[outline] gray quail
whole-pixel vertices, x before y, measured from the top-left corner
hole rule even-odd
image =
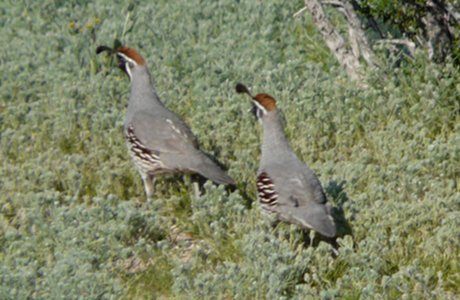
[[[263,128],[263,138],[260,165],[257,175],[257,183],[258,199],[262,208],[268,212],[275,213],[280,220],[299,225],[305,228],[312,229],[327,237],[333,237],[337,234],[335,224],[331,214],[331,209],[320,183],[313,171],[294,154],[290,147],[285,135],[279,112],[277,108],[275,99],[271,96],[263,93],[252,96],[247,87],[239,83],[236,87],[237,93],[246,93],[251,97],[253,105],[253,111],[261,121]]]
[[[174,113],[164,106],[158,96],[152,83],[151,76],[144,59],[136,50],[126,47],[115,49],[105,46],[98,46],[96,53],[107,51],[117,56],[120,68],[129,76],[131,83],[131,91],[124,126],[124,132],[129,153],[143,180],[146,194],[149,199],[153,196],[156,175],[176,173],[197,173],[219,184],[234,184],[234,180],[229,176],[203,152],[198,147],[197,140],[187,125]]]

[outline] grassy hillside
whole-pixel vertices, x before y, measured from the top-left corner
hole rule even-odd
[[[452,65],[437,66],[425,61],[422,55],[397,67],[368,72],[368,88],[362,90],[347,80],[307,18],[295,20],[291,15],[302,6],[302,1],[258,1],[244,0],[196,1],[99,1],[91,5],[84,1],[16,1],[0,2],[0,184],[0,299],[114,299],[118,298],[227,299],[308,299],[313,298],[336,299],[454,299],[460,292],[460,127],[459,116],[460,72]],[[146,204],[142,183],[127,154],[122,133],[122,127],[130,83],[111,58],[94,54],[98,44],[112,45],[116,38],[135,48],[146,58],[162,100],[188,122],[205,150],[218,158],[238,182],[238,191],[231,192],[207,182],[204,195],[195,198],[189,177],[162,177],[156,183],[155,202]],[[255,198],[255,174],[258,164],[261,129],[248,112],[250,101],[234,92],[234,85],[241,80],[255,91],[273,94],[286,117],[286,132],[296,153],[316,171],[334,207],[339,226],[338,255],[333,255],[332,246],[288,224],[272,225],[272,221],[259,212]]]

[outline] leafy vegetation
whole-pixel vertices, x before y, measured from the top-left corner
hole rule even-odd
[[[440,62],[446,58],[453,59],[458,66],[460,55],[459,47],[460,35],[459,2],[453,0],[431,1],[416,0],[406,1],[357,0],[352,4],[358,8],[361,14],[370,20],[373,20],[372,26],[376,34],[385,39],[397,37],[403,39],[402,44],[408,45],[413,42],[413,47],[417,47],[425,48],[433,60]]]
[[[0,299],[102,298],[245,299],[263,298],[276,299],[338,298],[342,299],[455,298],[460,292],[460,191],[460,129],[459,114],[460,72],[451,61],[438,66],[421,55],[392,67],[367,72],[368,88],[359,88],[348,81],[306,17],[298,20],[291,17],[303,1],[154,1],[97,1],[17,1],[0,2],[0,85]],[[142,183],[127,155],[121,129],[129,91],[128,78],[117,69],[111,58],[94,54],[98,44],[113,44],[116,39],[138,49],[148,62],[162,100],[187,121],[199,139],[203,149],[219,158],[239,184],[235,192],[207,183],[201,196],[195,196],[189,177],[162,177],[156,183],[155,202],[146,204]],[[249,102],[234,92],[234,84],[240,81],[250,85],[253,91],[273,94],[285,114],[287,134],[296,153],[317,172],[336,211],[340,235],[336,245],[327,243],[288,224],[276,224],[256,208],[254,175],[258,164],[261,129],[248,112]]]

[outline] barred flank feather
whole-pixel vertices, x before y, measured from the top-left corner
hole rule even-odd
[[[277,205],[278,201],[277,202],[278,196],[278,195],[274,189],[274,184],[272,180],[268,175],[266,172],[263,172],[258,175],[257,180],[257,186],[259,202],[261,203],[263,207],[266,206],[270,206],[272,207]]]
[[[132,124],[129,124],[126,134],[126,138],[130,152],[130,154],[135,162],[136,166],[146,173],[156,170],[161,168],[161,162],[158,153],[148,148],[144,145],[142,143],[136,136]]]

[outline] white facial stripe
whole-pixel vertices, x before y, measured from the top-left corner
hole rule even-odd
[[[118,52],[117,55],[121,56],[123,59],[134,65],[138,65],[136,61],[126,55],[122,53]]]
[[[126,64],[126,68],[125,66],[127,72],[130,79],[131,81],[132,79],[132,75],[131,70],[128,64],[127,66]]]
[[[265,114],[267,111],[258,101],[253,101],[255,100],[252,101],[257,107],[258,108]]]

